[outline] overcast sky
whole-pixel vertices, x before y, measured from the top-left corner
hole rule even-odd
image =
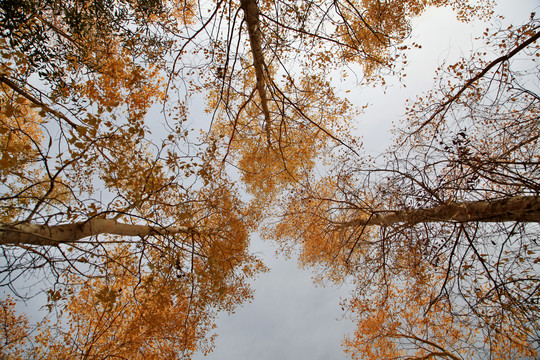
[[[254,239],[252,247],[265,261],[271,270],[254,281],[255,295],[253,302],[246,304],[230,316],[224,314],[218,319],[217,338],[214,351],[206,357],[199,354],[195,356],[196,360],[262,360],[271,359],[289,360],[347,359],[340,345],[343,337],[355,328],[349,319],[341,319],[343,315],[340,305],[341,299],[347,296],[347,288],[319,287],[313,285],[310,272],[299,270],[294,259],[286,261],[282,258],[275,258],[273,244]],[[406,89],[398,85],[389,88],[385,94],[379,89],[353,89],[348,98],[359,105],[370,103],[371,107],[358,118],[358,128],[364,140],[364,149],[371,154],[380,153],[391,142],[389,132],[394,121],[398,121],[404,112],[405,100],[432,88],[435,69],[443,62],[451,64],[461,56],[466,56],[470,50],[481,45],[474,40],[489,26],[485,23],[463,24],[457,21],[449,9],[434,9],[428,11],[414,22],[412,40],[422,45],[422,49],[412,51],[409,55],[406,82]],[[499,0],[496,13],[506,17],[504,24],[510,23],[518,25],[527,21],[532,11],[540,11],[540,0]]]

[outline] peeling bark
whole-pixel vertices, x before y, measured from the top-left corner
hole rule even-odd
[[[145,225],[137,225],[121,223],[111,219],[93,219],[88,221],[69,224],[57,225],[51,226],[38,224],[24,223],[17,225],[0,225],[0,245],[20,245],[18,244],[49,246],[56,246],[62,244],[74,243],[84,238],[104,234],[127,236],[131,237],[138,236],[142,237],[152,235],[169,235],[189,232],[188,227],[182,226],[178,226],[162,228]]]
[[[339,227],[364,226],[380,226],[384,227],[402,223],[413,225],[418,223],[441,222],[455,222],[459,223],[470,222],[503,222],[507,221],[530,222],[540,222],[540,196],[517,196],[504,199],[456,203],[452,202],[432,208],[374,212],[370,217],[367,213],[351,221],[343,224]]]

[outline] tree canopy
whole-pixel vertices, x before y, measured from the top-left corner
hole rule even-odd
[[[441,70],[438,88],[416,100],[409,108],[408,117],[398,129],[394,146],[379,161],[373,162],[352,155],[342,158],[330,174],[293,193],[284,208],[283,219],[274,230],[273,237],[282,240],[285,233],[302,244],[303,263],[328,267],[330,279],[341,280],[347,272],[357,285],[356,295],[350,300],[350,307],[358,320],[358,330],[345,343],[353,358],[365,359],[486,358],[533,358],[537,356],[538,329],[538,230],[540,198],[538,194],[538,108],[537,20],[533,18],[526,25],[485,34],[486,48],[469,58]]]
[[[412,20],[431,6],[452,7],[461,21],[492,16],[489,1],[388,1],[366,0],[326,1],[81,1],[2,1],[1,7],[0,124],[0,249],[0,284],[22,299],[36,294],[21,282],[41,283],[52,319],[32,326],[25,316],[15,314],[13,296],[1,301],[4,332],[0,354],[10,359],[88,358],[165,359],[189,358],[195,351],[211,351],[215,315],[220,311],[232,311],[252,296],[250,280],[266,268],[249,250],[250,234],[259,230],[285,247],[301,244],[301,263],[322,268],[331,281],[352,280],[357,288],[347,303],[359,329],[345,341],[346,351],[354,358],[378,359],[415,358],[533,358],[539,341],[537,236],[540,217],[538,126],[538,21],[533,14],[529,23],[485,34],[485,49],[448,67],[441,67],[435,89],[412,103],[389,151],[374,161],[363,155],[359,139],[350,131],[360,111],[339,89],[332,78],[349,76],[352,68],[361,79],[358,86],[382,85],[405,66]],[[199,98],[204,98],[206,120],[190,108]],[[199,137],[191,127],[203,128]]]

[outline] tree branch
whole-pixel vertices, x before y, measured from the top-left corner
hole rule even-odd
[[[51,108],[47,105],[24,90],[22,89],[15,83],[2,74],[0,74],[0,81],[10,87],[14,91],[36,105],[40,106],[43,110],[52,114],[56,117],[65,121],[74,129],[78,129],[78,125],[70,120],[63,114]]]
[[[481,71],[473,77],[468,80],[458,91],[455,95],[451,96],[448,100],[441,104],[435,112],[425,121],[422,124],[415,132],[419,132],[428,124],[448,106],[455,101],[474,83],[480,79],[494,67],[500,63],[507,61],[514,56],[531,44],[540,38],[540,32],[537,32],[532,36],[520,45],[516,47],[511,51],[505,55],[501,56],[490,63]]]
[[[265,86],[266,82],[264,73],[265,65],[264,55],[262,50],[261,39],[261,33],[259,25],[259,10],[255,0],[241,0],[241,7],[244,12],[244,18],[247,25],[250,42],[251,50],[253,57],[253,66],[254,64],[257,83],[257,89],[261,102],[262,109],[265,119],[265,126],[264,130],[266,130],[268,146],[271,147],[270,128],[271,122]]]
[[[498,200],[473,201],[457,203],[453,202],[430,208],[390,211],[382,211],[376,212],[370,215],[366,214],[348,222],[342,223],[339,227],[344,228],[354,226],[381,226],[385,227],[400,223],[405,223],[412,225],[419,223],[440,222],[455,222],[459,223],[470,222],[503,222],[508,221],[531,222],[540,222],[540,196],[516,196]]]
[[[94,218],[85,222],[80,222],[69,224],[56,225],[52,226],[39,224],[24,223],[16,225],[0,225],[0,245],[18,245],[22,244],[48,246],[56,246],[63,244],[75,243],[84,238],[104,234],[134,237],[136,236],[143,237],[151,235],[172,235],[180,233],[187,233],[191,230],[185,226],[175,226],[164,228],[145,225],[139,225],[120,223],[115,220]]]

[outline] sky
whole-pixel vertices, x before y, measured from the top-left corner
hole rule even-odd
[[[340,298],[346,296],[348,292],[346,288],[314,286],[311,277],[313,273],[298,268],[295,259],[276,258],[274,254],[275,250],[269,242],[264,242],[256,238],[252,247],[271,270],[254,282],[255,294],[254,301],[241,307],[232,315],[222,314],[217,323],[216,349],[205,358],[214,360],[243,359],[273,360],[278,359],[344,359],[340,346],[344,334],[352,330],[352,321],[342,318],[342,312],[339,304]],[[202,355],[194,359],[205,359]]]
[[[300,270],[294,258],[290,259],[275,256],[275,249],[271,243],[261,241],[258,237],[253,237],[252,248],[265,262],[271,271],[260,276],[253,284],[255,292],[253,301],[240,307],[232,315],[224,314],[220,315],[217,322],[217,336],[214,351],[205,357],[201,354],[196,354],[194,360],[263,360],[270,359],[291,360],[348,359],[341,346],[344,336],[354,330],[354,322],[344,316],[340,303],[348,294],[347,287],[315,286],[311,278],[313,274],[308,270]],[[385,92],[380,88],[356,88],[351,84],[343,84],[352,91],[348,94],[349,100],[358,105],[371,104],[368,110],[358,117],[357,130],[362,137],[365,152],[372,155],[380,154],[391,142],[390,131],[405,111],[405,100],[416,96],[432,88],[436,68],[444,62],[449,65],[466,55],[473,49],[478,49],[481,44],[475,40],[489,26],[482,22],[467,24],[459,23],[449,9],[432,9],[414,21],[411,40],[422,45],[422,49],[414,50],[409,53],[406,81],[406,88],[390,81],[391,86]],[[532,11],[540,11],[540,0],[498,0],[495,13],[506,17],[500,23],[518,25],[527,21]]]

